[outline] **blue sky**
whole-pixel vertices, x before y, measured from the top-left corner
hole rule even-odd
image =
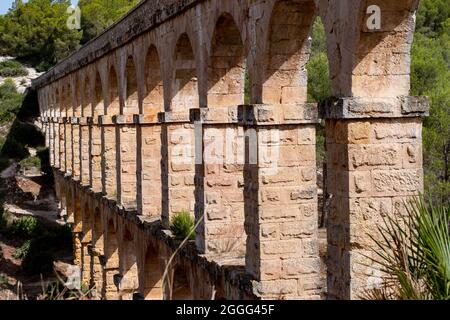
[[[0,14],[2,14],[6,13],[11,6],[14,1],[15,0],[0,0]],[[78,0],[71,0],[72,4],[74,4],[78,3]]]

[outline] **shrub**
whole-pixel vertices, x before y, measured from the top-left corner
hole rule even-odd
[[[195,222],[191,215],[187,212],[180,212],[173,216],[170,226],[170,229],[176,238],[180,239],[184,239],[188,238],[190,240],[195,240],[195,229],[194,231]]]
[[[0,62],[0,76],[5,77],[13,77],[26,76],[28,75],[28,71],[24,68],[22,64],[15,60],[5,60],[7,61]]]
[[[40,157],[36,156],[32,157],[31,155],[30,157],[23,159],[20,163],[21,168],[27,169],[35,167],[36,168],[41,169],[41,161]]]
[[[0,85],[0,123],[9,123],[13,121],[18,113],[22,105],[23,95],[17,92],[14,82],[10,79],[6,79],[2,85]]]
[[[376,258],[372,260],[381,266],[381,271],[385,274],[383,287],[369,291],[366,298],[372,299],[419,300],[450,300],[450,235],[449,231],[450,213],[450,208],[445,206],[435,207],[426,203],[421,199],[412,201],[408,206],[407,215],[399,218],[387,217],[383,226],[379,226],[378,230],[381,236],[381,240],[372,237],[375,243],[374,254]]]
[[[37,235],[40,227],[39,221],[34,217],[27,216],[23,217],[22,217],[13,223],[9,231],[12,236],[26,238],[30,238]]]
[[[16,250],[13,255],[14,257],[18,259],[22,259],[26,257],[28,255],[31,244],[31,240],[26,240],[22,246],[16,249]]]

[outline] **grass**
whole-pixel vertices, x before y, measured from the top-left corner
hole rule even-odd
[[[372,260],[381,266],[381,271],[386,275],[382,287],[366,292],[364,298],[379,300],[450,300],[450,235],[449,231],[450,217],[450,208],[446,206],[434,206],[426,203],[422,198],[414,201],[407,205],[408,211],[406,216],[398,218],[390,217],[385,218],[384,225],[378,227],[378,231],[381,238],[372,236],[375,246],[373,253],[377,256]]]
[[[23,66],[21,63],[15,60],[5,60],[7,61],[0,62],[0,76],[3,77],[13,77],[26,76],[28,75],[28,71]]]
[[[184,239],[195,240],[196,235],[194,230],[195,224],[194,218],[187,212],[181,212],[174,215],[171,221],[170,225],[170,229],[175,237],[178,239]]]

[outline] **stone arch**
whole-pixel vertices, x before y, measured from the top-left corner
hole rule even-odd
[[[105,285],[103,286],[104,291],[102,295],[107,300],[113,300],[117,299],[117,288],[114,281],[115,276],[119,273],[119,255],[118,250],[119,244],[116,229],[114,225],[114,221],[111,219],[109,219],[107,225],[105,237],[105,266],[103,275],[104,277],[103,281]]]
[[[80,89],[82,96],[82,115],[83,117],[87,117],[92,115],[92,103],[90,85],[90,80],[89,76],[85,73],[82,73],[80,77],[82,78],[80,85]]]
[[[193,300],[194,295],[191,288],[191,283],[190,274],[188,268],[184,265],[178,263],[174,268],[173,274],[172,279],[173,277],[171,292],[171,296],[172,300]]]
[[[137,78],[136,67],[132,54],[127,58],[125,71],[126,79],[125,78],[126,85],[126,98],[125,105],[123,109],[123,114],[127,115],[131,115],[139,113],[139,102],[138,87]]]
[[[164,283],[163,279],[164,273],[164,265],[162,259],[157,249],[153,245],[149,245],[146,251],[144,259],[144,280],[143,295],[145,300],[163,300],[163,290]]]
[[[120,258],[120,273],[122,277],[120,283],[119,290],[119,294],[122,300],[131,300],[135,292],[139,291],[138,277],[137,256],[135,250],[135,240],[133,235],[128,228],[125,227],[125,232],[124,232],[121,245],[122,247]]]
[[[73,76],[73,80],[72,81],[74,89],[73,100],[73,116],[78,117],[80,117],[82,114],[83,103],[83,99],[82,95],[84,94],[84,90],[85,80],[80,78],[84,77],[83,73],[79,72]]]
[[[95,73],[94,88],[93,86],[94,91],[92,96],[93,100],[93,115],[95,116],[104,115],[105,113],[105,105],[103,91],[102,80],[99,72],[97,70]]]
[[[98,294],[102,294],[105,287],[104,280],[104,273],[103,266],[102,257],[104,250],[104,236],[102,218],[100,207],[96,206],[94,210],[93,223],[92,251],[90,265],[91,275],[90,281],[91,286],[94,290],[93,291],[94,296]]]
[[[381,29],[371,31],[368,27],[368,20],[372,13],[368,12],[369,4],[365,1],[359,1],[353,6],[347,6],[342,2],[336,1],[334,11],[338,13],[332,17],[328,14],[330,3],[326,1],[318,0],[318,11],[324,23],[327,37],[327,48],[330,65],[330,77],[333,97],[350,97],[391,99],[403,95],[408,95],[410,87],[410,55],[415,23],[415,14],[420,0],[378,1],[372,3],[380,7],[381,17]],[[345,25],[340,21],[347,21]]]
[[[61,117],[66,117],[67,115],[67,96],[69,95],[69,91],[67,87],[64,79],[62,80],[61,81],[61,90],[60,103],[59,108],[60,106],[60,111]]]
[[[175,49],[174,55],[173,72],[173,77],[171,89],[172,91],[170,110],[174,112],[183,112],[188,113],[190,108],[196,108],[199,104],[199,100],[198,81],[195,56],[191,42],[187,33],[183,33],[178,39]]]
[[[88,201],[86,200],[83,207],[82,217],[83,221],[82,227],[81,248],[81,271],[82,279],[83,283],[88,284],[90,283],[91,275],[90,271],[91,269],[91,256],[89,252],[89,247],[92,242],[92,219],[91,208]]]
[[[58,86],[54,85],[53,106],[53,115],[54,117],[58,117],[60,112],[59,107],[60,109],[59,102],[60,96],[60,92]]]
[[[309,35],[314,21],[315,13],[315,5],[313,0],[278,0],[274,4],[268,29],[268,35],[265,52],[264,65],[264,73],[262,89],[262,103],[279,105],[296,104],[306,102],[307,98],[307,76],[306,65],[309,59],[309,54],[310,46]]]
[[[66,110],[67,116],[68,117],[73,117],[74,115],[75,110],[76,106],[76,102],[77,90],[75,78],[73,75],[69,75],[67,79],[67,83],[68,93],[66,105],[67,111]]]
[[[244,103],[246,64],[246,54],[240,31],[236,24],[232,15],[228,13],[224,13],[217,20],[211,43],[211,54],[208,67],[208,107],[217,107],[239,105]]]
[[[148,50],[146,57],[145,64],[145,93],[143,101],[143,108],[142,113],[146,115],[155,115],[159,112],[164,111],[164,90],[163,81],[159,56],[157,48],[153,45],[151,45]]]
[[[381,11],[381,30],[378,32],[371,32],[367,26],[367,20],[371,14],[367,12],[368,3],[363,8],[363,15],[362,24],[358,41],[354,56],[356,60],[353,64],[352,73],[353,77],[352,82],[352,95],[356,96],[379,97],[396,97],[400,95],[408,95],[410,88],[410,53],[415,22],[414,12],[417,8],[418,0],[401,0],[399,1],[376,1]]]
[[[105,111],[106,114],[111,115],[116,115],[120,113],[120,107],[119,86],[118,77],[115,66],[111,65],[109,69],[108,80],[108,105]]]

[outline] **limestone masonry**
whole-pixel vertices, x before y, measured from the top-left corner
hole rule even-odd
[[[81,268],[82,281],[93,289],[98,299],[359,299],[365,290],[379,286],[382,276],[370,258],[370,234],[386,215],[404,215],[405,202],[423,190],[422,153],[422,118],[429,112],[426,98],[409,96],[410,78],[410,51],[413,37],[418,0],[145,0],[124,18],[87,45],[33,82],[39,97],[42,129],[46,134],[61,209],[73,226],[75,261]],[[307,65],[310,49],[310,30],[317,14],[325,26],[333,97],[317,105],[307,103]],[[327,208],[327,230],[320,230],[316,162],[316,125],[321,117],[326,122],[326,165],[323,198]],[[196,222],[196,240],[182,245],[169,231],[170,219],[182,210],[193,214]],[[368,24],[374,13],[367,9],[373,5],[380,7],[380,29]],[[245,99],[246,82],[251,84],[249,96]],[[320,241],[320,234],[327,234],[326,244]]]

